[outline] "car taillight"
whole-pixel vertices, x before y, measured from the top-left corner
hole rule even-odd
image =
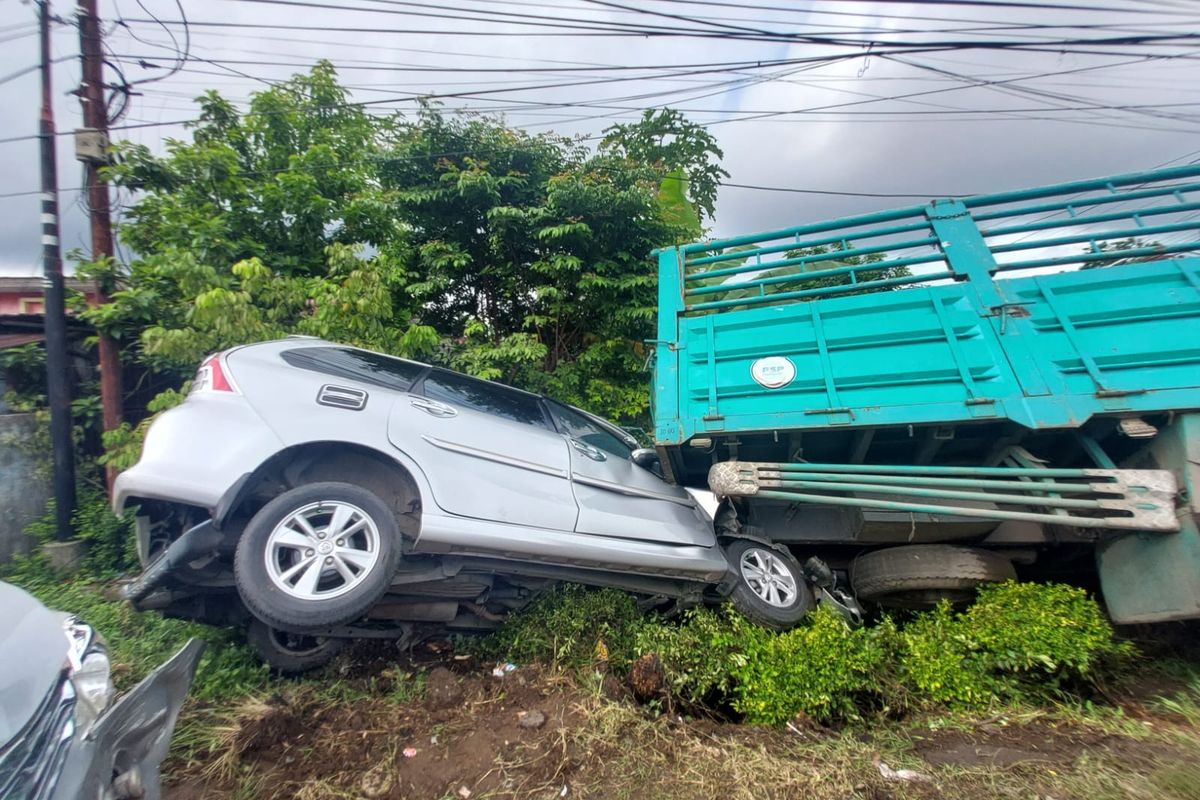
[[[227,373],[221,361],[221,354],[214,354],[204,361],[199,368],[193,383],[191,393],[208,392],[223,392],[238,393],[237,389]]]

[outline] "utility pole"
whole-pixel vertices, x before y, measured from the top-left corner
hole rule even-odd
[[[52,67],[49,42],[50,13],[48,0],[38,0],[41,65],[41,107],[39,129],[41,166],[44,287],[44,320],[48,394],[53,462],[53,486],[56,505],[56,539],[64,542],[72,537],[71,520],[75,505],[74,461],[63,279],[58,219],[56,136],[52,104]]]
[[[109,193],[107,185],[100,180],[99,167],[108,161],[108,114],[103,76],[103,54],[97,0],[78,0],[77,9],[82,65],[82,85],[78,92],[82,108],[84,125],[83,140],[90,143],[90,147],[79,147],[80,137],[77,133],[77,158],[85,164],[85,180],[91,228],[91,257],[93,261],[110,260],[114,252]],[[122,398],[121,367],[117,345],[111,336],[100,332],[98,346],[103,430],[108,431],[119,427],[122,421]],[[97,303],[108,302],[104,289],[97,281]]]

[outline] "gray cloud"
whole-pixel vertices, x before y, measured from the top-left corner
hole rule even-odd
[[[1197,150],[1195,108],[1177,106],[1156,117],[1127,111],[1077,109],[1082,105],[1148,105],[1196,102],[1200,108],[1200,67],[1195,60],[1158,60],[1003,84],[1020,75],[1068,71],[1133,59],[1091,56],[974,51],[911,57],[914,61],[1001,84],[966,88],[942,76],[876,57],[835,64],[754,84],[748,80],[770,70],[749,71],[742,87],[712,86],[739,76],[712,74],[531,91],[447,102],[448,107],[513,108],[512,99],[641,107],[670,101],[711,126],[724,149],[731,182],[782,187],[902,194],[986,192],[1147,168]],[[580,74],[457,73],[356,70],[358,66],[548,67],[560,62],[647,65],[811,57],[832,52],[810,45],[681,39],[465,36],[463,30],[516,30],[496,25],[212,0],[183,0],[192,21],[442,29],[459,28],[459,35],[260,30],[192,27],[193,54],[215,60],[309,62],[324,56],[334,61],[359,100],[577,80]],[[713,233],[728,235],[917,202],[917,200],[806,195],[723,187]],[[274,81],[297,70],[286,66],[214,65],[200,62],[175,77],[142,87],[125,122],[135,124],[186,118],[192,113],[189,98],[210,87],[240,101],[262,83],[232,74],[233,69]],[[689,13],[766,21],[779,30],[796,23],[895,28],[905,23],[874,15],[962,17],[1058,23],[1068,14],[891,3],[841,3],[832,6],[861,16],[837,17],[689,6]],[[0,199],[0,272],[29,274],[39,267],[37,195]],[[506,113],[512,125],[588,136],[632,111],[524,108]],[[37,74],[33,73],[0,85],[0,138],[33,134],[37,123]],[[455,4],[485,10],[672,24],[608,11],[579,0],[528,0],[500,6],[475,0]],[[85,220],[78,201],[79,170],[68,136],[58,146],[66,248],[86,242]],[[39,183],[36,141],[0,144],[5,164],[0,194],[37,190]],[[1200,15],[1130,17],[1115,0],[1105,0],[1115,11],[1083,15],[1086,23],[1134,25],[1144,32],[1200,29]],[[56,114],[61,131],[79,124],[78,103],[66,93],[78,82],[78,65],[70,60],[55,67]],[[918,97],[742,122],[720,122],[734,111],[755,112],[813,108],[938,89],[954,89]],[[0,76],[36,63],[36,37],[26,36],[0,44]],[[109,39],[114,52],[170,64],[169,48],[148,46],[117,27]],[[129,130],[128,138],[159,148],[164,137],[186,135],[177,125]],[[0,0],[4,28],[33,20],[33,7],[14,0]],[[944,117],[867,112],[956,111],[974,109],[1043,109],[985,116],[952,113]],[[78,52],[74,29],[62,27],[53,34],[56,57]],[[177,18],[174,1],[144,0],[147,8],[164,20]],[[141,39],[167,43],[163,29],[150,24],[130,23]],[[683,91],[666,98],[620,99],[669,89]],[[1017,87],[1066,95],[1069,99],[1021,95]],[[116,17],[115,4],[101,0],[101,16]],[[58,0],[54,11],[66,17],[74,3]],[[146,16],[128,1],[120,9],[131,17]],[[132,65],[130,78],[155,74]],[[640,8],[666,8],[647,1]]]

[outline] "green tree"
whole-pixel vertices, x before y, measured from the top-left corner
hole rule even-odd
[[[107,286],[112,301],[85,313],[95,325],[122,341],[125,357],[182,383],[206,354],[232,345],[299,332],[445,364],[475,374],[546,392],[610,417],[644,421],[648,405],[643,340],[653,335],[657,278],[650,251],[701,234],[697,214],[674,175],[716,175],[719,149],[678,115],[655,116],[611,134],[596,152],[560,135],[531,135],[490,117],[453,117],[428,104],[409,117],[372,115],[348,100],[330,64],[320,63],[313,71],[255,94],[245,114],[213,91],[199,97],[200,115],[188,141],[170,139],[162,155],[126,143],[108,177],[138,195],[120,225],[120,238],[135,255],[130,265],[86,264]],[[111,443],[124,445],[115,458],[122,463],[136,450],[137,430],[128,429]],[[166,408],[180,396],[167,393],[152,408]],[[711,209],[715,183],[711,192],[695,202]]]
[[[1155,241],[1132,237],[1124,239],[1100,242],[1096,250],[1085,248],[1082,252],[1089,254],[1097,252],[1106,253],[1113,253],[1115,257],[1108,259],[1100,259],[1084,263],[1081,269],[1089,269],[1159,260],[1170,256],[1161,253],[1157,253],[1128,256],[1123,256],[1119,254],[1135,250],[1152,249],[1159,249],[1163,247],[1162,243]]]
[[[402,267],[403,228],[395,219],[375,176],[375,160],[392,134],[393,120],[373,117],[348,101],[329,63],[321,63],[310,72],[256,94],[244,115],[213,91],[203,94],[190,142],[168,140],[165,155],[156,156],[143,146],[123,144],[108,177],[117,184],[141,194],[120,225],[121,240],[137,254],[126,272],[105,264],[87,266],[109,286],[113,301],[87,313],[94,325],[124,341],[126,352],[153,369],[187,376],[205,354],[232,344],[275,337],[292,332],[315,334],[401,354],[429,353],[437,339],[434,330],[412,323],[413,312]]]
[[[638,164],[651,166],[659,172],[661,180],[684,183],[691,199],[706,217],[711,218],[714,214],[718,188],[721,180],[730,176],[719,164],[724,155],[712,134],[702,126],[688,121],[681,112],[671,109],[646,109],[637,123],[613,125],[606,129],[600,148]]]
[[[433,106],[425,106],[412,121],[398,125],[395,143],[380,163],[379,177],[406,228],[406,272],[420,276],[408,288],[424,309],[422,317],[453,342],[444,359],[464,371],[548,393],[618,419],[644,417],[648,405],[642,341],[653,334],[656,275],[648,256],[652,249],[698,233],[698,227],[684,216],[667,214],[668,202],[660,198],[662,171],[607,148],[594,154],[570,140],[550,134],[536,136],[509,128],[496,118],[449,119]]]

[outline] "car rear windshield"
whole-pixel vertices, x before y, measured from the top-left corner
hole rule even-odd
[[[282,352],[282,359],[291,366],[347,379],[371,384],[398,391],[407,392],[426,368],[421,364],[366,351],[337,347],[305,347]]]

